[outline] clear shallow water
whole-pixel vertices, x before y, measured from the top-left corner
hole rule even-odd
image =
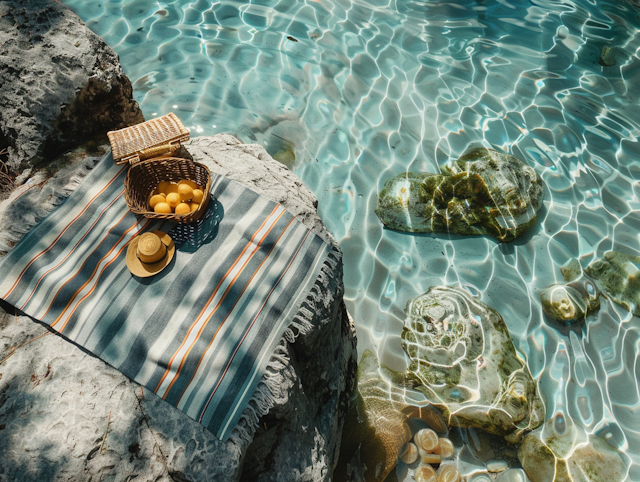
[[[561,333],[544,322],[539,295],[546,286],[562,280],[559,267],[572,257],[578,257],[584,266],[610,249],[640,255],[640,34],[640,12],[624,2],[494,0],[443,2],[317,0],[297,1],[220,2],[176,0],[172,2],[64,0],[118,53],[147,119],[173,110],[196,135],[228,132],[247,142],[261,142],[271,154],[287,162],[318,197],[320,216],[344,249],[346,301],[357,325],[359,352],[371,347],[386,365],[400,369],[406,366],[399,339],[406,302],[436,284],[462,284],[503,315],[516,346],[524,356],[545,397],[548,417],[561,410],[629,454],[632,480],[640,480],[640,321],[608,300],[580,333]],[[483,237],[467,238],[444,235],[410,235],[384,230],[374,212],[377,193],[387,178],[408,170],[437,172],[439,166],[476,145],[493,146],[517,155],[539,172],[546,184],[545,203],[537,224],[521,238],[505,246]],[[603,46],[613,47],[617,65],[603,68],[597,61]]]

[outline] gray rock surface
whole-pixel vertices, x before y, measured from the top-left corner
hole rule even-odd
[[[137,103],[133,100],[131,83],[122,70],[115,52],[85,26],[79,18],[62,4],[54,0],[3,0],[0,4],[0,116],[0,150],[8,147],[8,164],[14,172],[29,165],[53,159],[66,150],[98,137],[105,139],[106,132],[143,121],[143,116]]]
[[[74,481],[120,480],[153,481],[322,481],[331,479],[349,396],[356,370],[355,335],[343,302],[342,264],[324,288],[314,310],[313,330],[284,345],[280,355],[279,392],[274,394],[274,407],[262,416],[251,443],[221,442],[199,424],[101,361],[26,317],[0,312],[0,482],[65,480]],[[317,217],[315,197],[289,170],[272,159],[260,145],[244,145],[229,135],[195,138],[187,146],[194,159],[207,164],[213,172],[222,173],[283,204],[305,224],[329,242],[335,242]],[[17,201],[36,210],[43,197],[37,187],[23,193]],[[0,233],[8,226],[2,222],[2,212],[9,212],[13,203],[8,200],[0,206]],[[99,451],[108,422],[109,427],[104,447]],[[93,160],[87,159],[81,165],[90,166]],[[58,175],[71,176],[67,169]],[[55,177],[50,182],[65,182]]]

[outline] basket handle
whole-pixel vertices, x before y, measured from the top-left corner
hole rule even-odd
[[[139,151],[136,161],[140,161],[153,158],[160,157],[173,154],[180,148],[180,144],[173,144],[169,143],[158,146],[152,147]]]

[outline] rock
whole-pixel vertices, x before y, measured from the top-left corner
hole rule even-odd
[[[578,260],[573,258],[560,268],[565,284],[553,284],[541,292],[541,301],[543,310],[546,315],[564,324],[568,325],[585,320],[588,314],[598,310],[600,306],[600,290],[594,280],[584,273]]]
[[[0,314],[0,360],[26,341],[35,340],[17,349],[0,367],[0,445],[3,454],[0,479],[13,481],[54,480],[82,481],[93,480],[188,481],[268,481],[285,480],[318,481],[330,480],[337,456],[340,435],[356,371],[355,336],[343,303],[342,264],[318,295],[318,302],[311,309],[314,314],[314,328],[307,334],[300,334],[294,343],[287,343],[280,355],[282,369],[275,376],[279,382],[280,392],[274,394],[273,406],[260,420],[251,442],[231,439],[224,444],[196,422],[106,364],[26,317]],[[190,152],[213,171],[223,173],[283,204],[308,227],[330,242],[335,242],[317,216],[314,197],[295,175],[271,158],[262,147],[244,145],[230,135],[196,138],[187,145]],[[23,193],[18,200],[23,208],[41,201],[38,188]],[[111,416],[104,451],[99,450],[110,412]],[[22,213],[28,217],[37,206]],[[6,202],[0,209],[9,210]]]
[[[493,460],[489,460],[486,464],[488,472],[493,473],[498,473],[503,472],[509,468],[507,463],[505,461],[501,460],[494,459]]]
[[[616,66],[616,60],[615,49],[608,46],[604,46],[601,50],[600,56],[598,60],[600,65],[604,67]]]
[[[600,438],[587,432],[570,418],[559,414],[549,420],[541,427],[525,437],[518,454],[523,467],[532,482],[565,482],[569,481],[582,482],[619,482],[626,480],[627,472],[626,465],[619,451]]]
[[[357,379],[357,392],[348,414],[343,433],[340,457],[334,476],[336,481],[351,480],[361,480],[382,482],[396,465],[402,448],[411,440],[412,434],[407,422],[411,418],[420,418],[437,431],[442,431],[444,423],[439,413],[428,405],[419,406],[410,402],[406,394],[410,389],[410,383],[403,374],[399,374],[380,364],[375,354],[369,350],[365,350],[358,366]]]
[[[521,469],[512,469],[514,468],[503,471],[495,480],[495,482],[528,482],[529,480],[525,472]]]
[[[106,132],[143,121],[143,116],[137,103],[133,100],[131,83],[122,70],[115,52],[87,28],[81,20],[60,2],[53,0],[34,0],[27,2],[16,0],[0,1],[0,136],[0,150],[8,147],[8,164],[14,172],[55,158],[67,150],[96,138],[106,141]]]
[[[640,316],[640,257],[635,256],[613,251],[608,251],[603,258],[595,261],[586,268],[586,274],[600,283],[603,292],[616,303],[632,313],[636,316]]]
[[[589,305],[587,296],[583,293],[574,287],[562,284],[553,284],[541,292],[541,300],[543,311],[549,316],[559,321],[566,323],[571,323],[584,320],[589,312]]]
[[[408,371],[415,380],[415,389],[423,392],[428,400],[441,411],[450,425],[463,428],[474,427],[502,436],[509,442],[518,442],[525,432],[538,426],[544,421],[544,405],[525,362],[518,356],[504,321],[500,314],[460,288],[440,286],[430,288],[426,293],[408,302],[405,311],[407,315],[401,337],[403,347],[411,361]]]
[[[513,156],[484,148],[477,148],[442,169],[442,174],[420,173],[403,173],[388,180],[379,194],[376,214],[387,228],[417,233],[432,232],[453,233],[463,235],[485,235],[492,236],[503,242],[511,241],[526,231],[534,222],[543,197],[542,180],[536,171]]]

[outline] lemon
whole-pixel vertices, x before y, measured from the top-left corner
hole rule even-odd
[[[181,203],[176,206],[175,210],[175,214],[187,214],[191,212],[191,209],[188,203]]]
[[[179,193],[168,193],[166,199],[166,203],[173,208],[175,208],[181,202]]]
[[[179,182],[178,185],[183,184],[185,184],[192,188],[192,190],[194,189],[198,189],[198,186],[195,182],[190,180],[184,179]]]
[[[200,204],[195,202],[191,202],[190,205],[191,212],[193,212],[197,210],[200,206]]]
[[[178,185],[174,183],[170,183],[165,189],[163,192],[167,195],[168,195],[171,193],[177,193],[178,191]]]
[[[160,202],[155,205],[154,210],[156,213],[160,213],[167,214],[172,213],[172,209],[170,205],[165,202]]]
[[[149,203],[149,204],[152,210],[155,206],[155,205],[161,202],[165,202],[165,197],[162,195],[157,194],[152,196],[151,197]]]
[[[178,187],[178,191],[177,191],[180,196],[181,201],[186,201],[191,199],[193,195],[194,190],[188,185],[186,184],[179,184]]]
[[[194,202],[201,203],[203,199],[204,194],[202,190],[198,189],[194,189],[193,192],[193,196],[192,198]]]
[[[160,193],[164,193],[167,187],[171,184],[170,181],[163,181],[159,183],[156,189],[157,192]]]

